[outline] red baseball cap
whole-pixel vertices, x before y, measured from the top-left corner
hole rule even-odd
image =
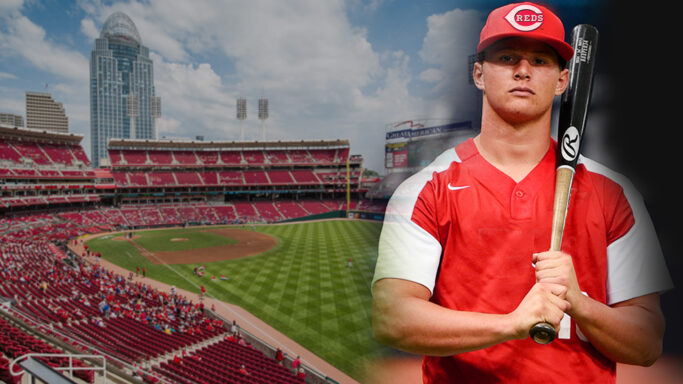
[[[480,35],[480,41],[477,47],[477,53],[480,53],[497,41],[510,37],[525,37],[541,41],[552,47],[565,61],[570,61],[575,51],[564,39],[565,33],[562,20],[546,7],[529,2],[507,4],[494,10],[489,15]]]

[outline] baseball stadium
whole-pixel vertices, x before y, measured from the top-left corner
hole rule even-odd
[[[372,339],[370,323],[370,288],[385,200],[365,198],[368,191],[379,184],[379,177],[363,177],[363,157],[351,154],[348,140],[271,142],[219,142],[156,140],[109,140],[109,167],[94,168],[81,145],[81,135],[0,126],[1,246],[2,265],[0,327],[0,381],[11,383],[28,382],[29,377],[46,380],[50,372],[61,371],[72,382],[219,383],[353,383],[361,381],[368,359],[383,354],[383,348]]]
[[[361,156],[353,155],[348,140],[248,142],[221,142],[182,140],[110,140],[108,146],[109,165],[94,169],[81,144],[81,135],[33,130],[0,124],[0,258],[0,382],[16,384],[36,379],[52,383],[370,383],[375,384],[420,382],[420,359],[378,344],[371,333],[371,286],[384,210],[394,189],[436,154],[474,135],[471,122],[415,120],[386,125],[385,163],[387,175],[366,177]],[[637,368],[620,365],[619,384],[638,382],[646,376]]]

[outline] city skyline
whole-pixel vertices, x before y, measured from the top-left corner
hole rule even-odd
[[[247,119],[242,121],[246,140],[259,140],[261,123],[256,116],[258,97],[269,99],[268,140],[288,140],[349,139],[352,153],[363,155],[366,168],[384,172],[385,125],[403,120],[436,119],[470,120],[476,118],[480,94],[469,81],[469,58],[475,51],[479,31],[489,10],[504,1],[428,0],[419,2],[380,0],[258,2],[224,1],[173,2],[152,0],[119,2],[74,0],[70,2],[16,0],[0,4],[0,96],[1,112],[23,114],[23,96],[26,91],[49,92],[63,103],[68,114],[71,132],[84,136],[83,146],[90,154],[89,55],[107,17],[116,12],[123,12],[131,18],[140,32],[154,66],[155,93],[163,99],[163,116],[156,121],[157,137],[191,137],[202,136],[207,140],[223,141],[240,140],[240,122],[235,116],[236,100],[241,97],[247,100]],[[555,1],[556,7],[571,11],[577,2]],[[587,3],[579,2],[578,12],[586,13]]]

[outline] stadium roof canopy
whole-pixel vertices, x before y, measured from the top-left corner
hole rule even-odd
[[[298,149],[324,149],[349,148],[349,140],[345,139],[331,140],[308,141],[304,140],[296,141],[264,141],[266,142],[252,141],[247,142],[241,141],[226,141],[162,140],[128,139],[110,139],[108,143],[108,149],[142,149],[165,150],[173,149],[178,150],[247,150],[251,149],[256,150],[270,149],[271,150],[283,149],[287,150]]]
[[[72,133],[63,133],[51,131],[16,127],[12,125],[0,124],[0,138],[17,141],[36,142],[64,143],[72,145],[80,144],[81,141],[84,136]]]

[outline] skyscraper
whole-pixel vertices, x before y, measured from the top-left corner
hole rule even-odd
[[[0,112],[0,123],[6,124],[10,126],[17,127],[24,127],[24,124],[23,117],[24,116],[15,114],[9,113]]]
[[[68,133],[68,118],[65,113],[62,103],[56,102],[49,93],[31,92],[26,91],[26,128],[42,130],[55,131],[64,133]]]
[[[91,158],[95,166],[100,166],[103,159],[107,159],[107,143],[110,138],[151,139],[156,138],[155,118],[159,117],[161,109],[159,97],[155,96],[153,77],[153,64],[149,57],[149,49],[144,45],[133,21],[125,13],[117,12],[109,16],[105,22],[99,38],[95,39],[95,47],[91,54],[90,65],[91,141]]]

